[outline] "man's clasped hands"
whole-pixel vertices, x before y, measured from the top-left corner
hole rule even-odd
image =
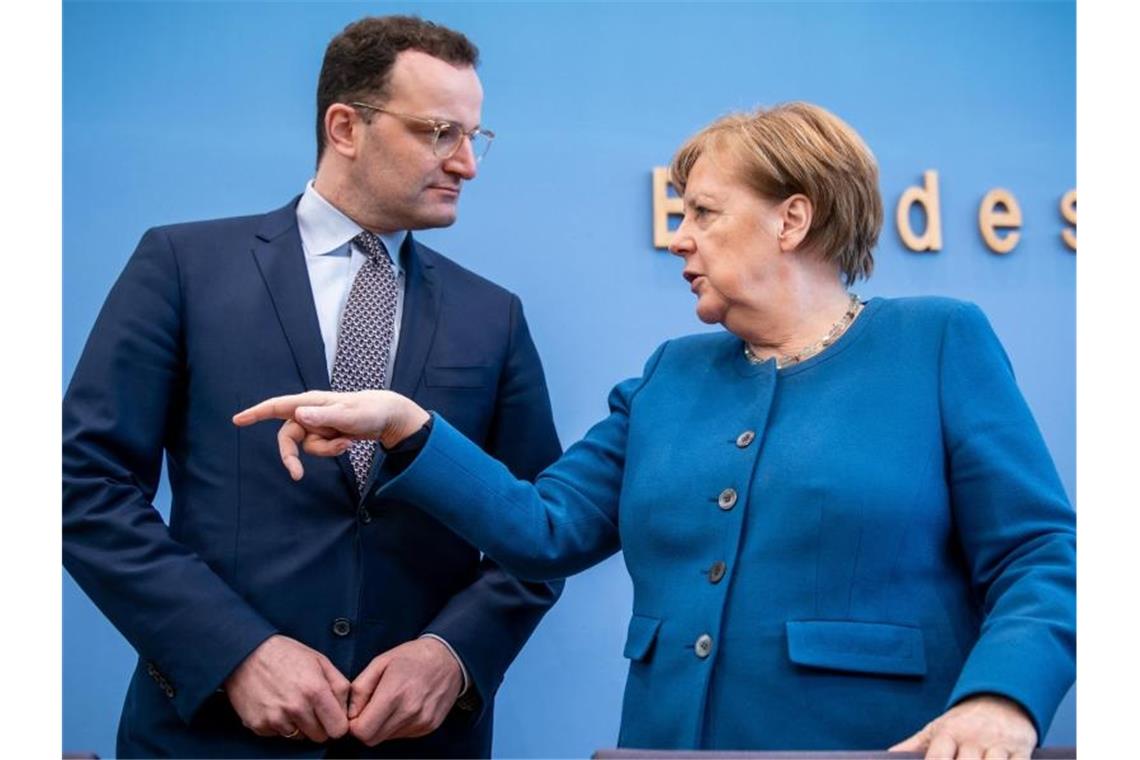
[[[350,734],[370,747],[389,739],[421,737],[434,731],[443,721],[461,693],[464,679],[457,660],[442,642],[428,636],[407,642],[377,656],[351,683],[323,654],[292,638],[275,634],[263,642],[228,676],[223,687],[244,725],[260,736],[279,736],[323,742]]]

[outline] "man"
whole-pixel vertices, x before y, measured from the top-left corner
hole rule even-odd
[[[492,134],[480,128],[482,91],[475,69],[478,51],[463,35],[412,17],[367,18],[349,26],[328,45],[318,87],[317,174],[300,198],[266,215],[171,226],[148,231],[109,295],[64,398],[64,566],[141,655],[126,696],[118,737],[119,756],[488,756],[491,742],[492,700],[503,673],[561,589],[560,584],[522,584],[412,505],[372,497],[377,458],[373,449],[356,447],[338,459],[314,462],[302,484],[282,475],[269,428],[233,432],[230,415],[264,396],[314,389],[393,388],[441,411],[517,474],[531,479],[560,453],[540,362],[516,297],[416,242],[408,231],[452,225],[463,181],[472,180]],[[152,506],[165,450],[173,496],[169,528]]]

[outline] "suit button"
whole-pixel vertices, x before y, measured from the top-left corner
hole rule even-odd
[[[164,692],[167,697],[172,699],[176,695],[174,690],[170,685],[165,685]]]
[[[694,650],[697,657],[703,659],[708,657],[712,648],[712,638],[707,634],[702,634],[696,641],[694,645]]]
[[[351,631],[351,622],[346,618],[337,618],[333,623],[332,629],[334,634],[340,637],[344,637],[349,635]]]
[[[746,448],[755,440],[755,433],[751,430],[746,430],[737,437],[736,442],[737,447],[742,448]]]
[[[361,508],[358,512],[358,518],[361,523],[367,525],[372,521],[372,516],[369,510],[365,508]]]
[[[726,564],[722,561],[716,561],[709,570],[708,576],[710,583],[715,584],[719,582],[724,577],[726,570]]]
[[[718,506],[723,510],[730,510],[737,504],[737,492],[732,488],[726,488],[718,495]]]

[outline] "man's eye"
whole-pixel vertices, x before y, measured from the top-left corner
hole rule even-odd
[[[448,147],[455,144],[461,137],[461,130],[456,126],[449,124],[439,125],[438,132],[438,136],[437,140],[440,145]]]

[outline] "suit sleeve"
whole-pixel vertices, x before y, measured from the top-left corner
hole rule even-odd
[[[566,577],[596,564],[619,550],[618,510],[625,465],[630,411],[634,398],[653,371],[663,349],[659,349],[650,360],[643,378],[628,380],[615,387],[609,398],[610,413],[532,483],[516,478],[508,468],[491,457],[437,415],[425,445],[408,467],[387,481],[383,488],[384,496],[417,504],[519,577],[538,580]]]
[[[175,540],[153,504],[168,430],[183,415],[185,373],[181,329],[181,301],[177,263],[169,241],[159,229],[147,232],[106,300],[76,368],[63,402],[63,566],[144,659],[149,661],[180,716],[187,722],[232,670],[275,629],[226,584],[200,557]]]
[[[528,583],[509,575],[495,561],[483,556],[476,581],[454,596],[423,632],[439,636],[447,642],[466,668],[471,684],[460,705],[479,711],[493,697],[506,671],[544,615],[561,594],[563,580]],[[509,346],[506,364],[500,380],[494,413],[484,450],[504,464],[516,477],[531,481],[561,454],[542,365],[527,326],[520,301],[512,295],[509,307]]]
[[[1020,703],[1032,718],[1040,740],[1044,737],[1055,711],[1075,677],[1075,516],[1035,421],[1016,384],[1008,358],[982,312],[973,304],[961,304],[948,320],[943,338],[941,365],[941,403],[952,508],[958,533],[984,614],[979,638],[968,656],[950,698],[950,706],[978,693],[997,693]]]

